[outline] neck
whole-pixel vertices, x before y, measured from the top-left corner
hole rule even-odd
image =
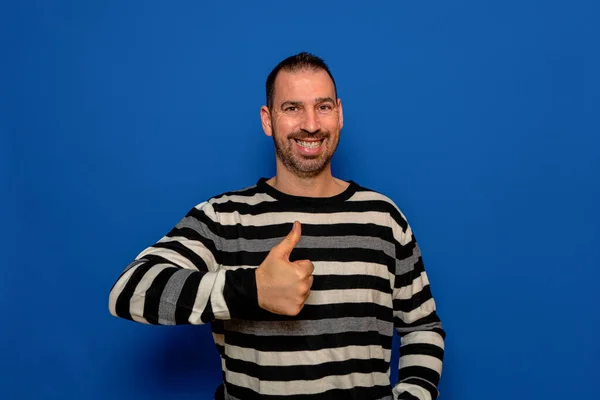
[[[279,191],[293,196],[312,197],[331,197],[340,194],[349,187],[349,183],[333,177],[331,171],[330,165],[318,175],[313,177],[308,178],[300,177],[289,171],[282,165],[277,165],[276,176],[266,182]]]

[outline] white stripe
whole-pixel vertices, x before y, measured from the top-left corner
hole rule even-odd
[[[350,303],[374,303],[391,308],[393,307],[391,294],[372,289],[341,289],[337,290],[319,290],[311,291],[304,304],[315,305],[335,304]]]
[[[409,226],[407,232],[403,232],[401,227],[386,213],[374,211],[366,211],[364,212],[347,212],[320,214],[316,213],[285,212],[273,213],[266,213],[257,215],[243,214],[236,212],[219,214],[219,219],[218,223],[224,226],[233,226],[237,225],[262,227],[272,225],[275,223],[292,223],[297,220],[303,224],[333,225],[347,223],[351,220],[353,224],[375,224],[386,227],[391,226],[394,237],[401,245],[405,245],[410,241],[412,232]],[[213,216],[208,215],[211,219],[216,220],[213,210]]]
[[[214,209],[212,205],[205,201],[195,206],[196,209],[204,213],[210,220],[216,224],[219,224],[219,220]]]
[[[417,354],[412,354],[410,355],[405,355],[400,357],[399,366],[400,369],[408,367],[416,366],[425,367],[435,371],[440,374],[442,370],[442,361],[435,357],[427,355]]]
[[[142,264],[138,264],[128,270],[123,274],[121,276],[117,281],[111,291],[109,295],[109,310],[112,315],[117,317],[116,308],[116,303],[119,296],[133,274]]]
[[[216,319],[230,319],[230,313],[226,304],[223,293],[225,283],[226,271],[222,269],[216,272],[217,276],[212,289],[211,304],[213,313]]]
[[[224,196],[214,199],[210,200],[210,204],[221,204],[229,202],[241,203],[250,206],[259,204],[265,202],[274,202],[278,200],[265,193],[258,193],[251,196],[233,195],[228,195]]]
[[[200,281],[192,312],[188,320],[192,324],[202,324],[201,315],[205,308],[206,308],[208,299],[211,293],[215,281],[217,277],[217,272],[208,272],[203,275]]]
[[[410,226],[407,221],[407,219],[403,213],[394,201],[388,197],[380,193],[372,191],[367,191],[365,192],[358,192],[353,195],[348,201],[368,201],[377,200],[386,202],[394,207],[394,208],[408,225],[407,231],[403,232],[401,227],[390,216],[390,218],[395,239],[403,246],[407,244],[411,239],[412,235],[412,231]]]
[[[416,385],[403,383],[399,383],[393,388],[394,398],[397,398],[402,392],[407,392],[414,396],[420,400],[432,400],[430,392],[425,389],[421,387]]]
[[[388,226],[389,216],[384,213],[372,211],[366,212],[352,212],[326,213],[322,214],[316,213],[286,212],[274,212],[255,215],[247,214],[240,214],[236,212],[220,214],[220,221],[221,225],[228,226],[239,224],[246,226],[252,226],[261,227],[275,224],[292,223],[296,220],[305,224],[317,224],[330,225],[344,223],[351,221],[356,224],[377,223]]]
[[[245,387],[265,395],[289,395],[316,394],[335,389],[349,389],[359,387],[371,387],[377,385],[389,385],[389,375],[382,373],[356,373],[340,376],[328,376],[320,379],[312,380],[276,381],[261,381],[256,378],[238,372],[226,371],[226,377],[227,381],[235,385]]]
[[[322,261],[313,263],[315,268],[313,274],[316,275],[366,275],[379,277],[388,280],[392,275],[389,271],[387,266],[383,264],[362,262],[330,262]]]
[[[361,192],[357,192],[347,200],[349,201],[353,201],[357,202],[362,201],[382,201],[387,203],[391,205],[400,215],[404,221],[407,221],[406,217],[396,203],[389,197],[380,193],[372,191],[363,191]]]
[[[283,366],[316,365],[328,362],[339,362],[354,359],[368,360],[373,358],[377,359],[388,360],[391,358],[391,350],[382,349],[381,346],[350,346],[310,351],[293,351],[263,352],[252,349],[229,345],[225,349],[226,355],[233,359],[255,363],[261,366]]]
[[[392,219],[391,225],[393,233],[394,238],[398,241],[400,245],[404,246],[409,243],[412,239],[412,230],[410,226],[411,225],[407,226],[406,232],[404,232],[400,226]]]
[[[350,220],[354,223],[374,223],[384,226],[391,226],[395,238],[403,247],[412,239],[412,231],[409,224],[405,233],[389,214],[375,211],[326,214],[312,214],[292,212],[269,213],[257,215],[241,215],[237,212],[227,213],[221,213],[218,219],[211,203],[222,203],[227,200],[213,199],[210,203],[206,202],[198,204],[195,208],[205,213],[207,217],[217,224],[228,226],[239,224],[253,226],[266,226],[274,224],[273,215],[279,220],[275,223],[292,223],[296,220],[306,224],[334,224],[345,223]],[[394,207],[406,222],[406,217],[394,202],[387,196],[374,192],[356,192],[348,201],[360,201],[379,200],[387,202]],[[277,200],[266,194],[259,194],[252,196],[223,196],[229,199],[252,205],[259,204],[265,201],[272,202]]]
[[[135,288],[134,292],[130,300],[130,313],[133,320],[142,323],[149,323],[143,316],[144,308],[146,297],[146,291],[148,290],[159,273],[168,268],[173,268],[172,266],[165,264],[159,264],[153,266],[148,270]]]
[[[414,322],[431,314],[436,309],[433,297],[425,302],[417,308],[409,312],[394,311],[394,316],[398,317],[407,324],[413,323]]]
[[[194,270],[198,270],[198,268],[188,259],[177,252],[169,249],[148,247],[139,254],[136,258],[136,260],[142,259],[147,255],[156,255],[165,258],[169,262],[173,264],[182,268]]]
[[[165,236],[159,240],[159,243],[172,242],[178,242],[188,248],[195,253],[195,254],[203,259],[210,271],[215,271],[219,268],[212,252],[201,243],[200,241],[190,240],[184,237],[175,236],[173,237],[167,237]]]
[[[426,274],[424,270],[420,275],[420,276],[414,279],[411,285],[406,286],[399,288],[395,299],[408,300],[412,298],[416,294],[422,291],[424,287],[428,285],[429,282]]]
[[[436,332],[430,331],[415,331],[409,333],[402,337],[401,341],[402,345],[421,344],[428,344],[437,346],[444,350],[445,343],[441,335]]]

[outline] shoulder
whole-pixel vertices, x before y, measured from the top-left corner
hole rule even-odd
[[[354,195],[348,200],[352,201],[363,202],[368,202],[372,204],[372,206],[381,212],[387,213],[395,223],[399,225],[405,232],[408,228],[408,220],[399,206],[391,197],[380,191],[369,188],[353,182],[356,187]]]
[[[251,185],[217,194],[205,199],[194,207],[194,209],[216,214],[221,211],[235,209],[239,207],[243,207],[249,205],[253,205],[268,201],[274,201],[275,199],[268,195],[258,183],[256,183]]]

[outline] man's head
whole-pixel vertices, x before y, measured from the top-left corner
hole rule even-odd
[[[261,120],[265,134],[273,138],[278,162],[289,171],[302,178],[316,177],[327,168],[339,141],[340,131],[343,125],[343,117],[341,101],[337,97],[337,91],[334,79],[327,66],[323,60],[308,53],[301,53],[284,60],[275,67],[268,77],[266,82],[267,104],[261,108]]]

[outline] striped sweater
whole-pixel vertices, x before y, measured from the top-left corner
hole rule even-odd
[[[329,198],[314,198],[291,196],[278,191],[261,178],[254,186],[214,197],[194,207],[167,235],[140,253],[118,278],[109,295],[109,309],[112,315],[146,324],[176,325],[181,324],[210,324],[215,344],[220,355],[223,373],[222,395],[226,399],[308,400],[313,399],[405,399],[432,400],[438,397],[437,385],[441,376],[445,334],[438,316],[418,245],[404,215],[388,197],[352,182],[343,193]],[[275,315],[258,307],[255,272],[270,250],[288,234],[295,219],[302,223],[302,235],[289,260],[308,259],[314,263],[314,282],[302,311],[295,317]],[[390,383],[390,362],[394,329],[400,336],[399,383],[393,387]]]

